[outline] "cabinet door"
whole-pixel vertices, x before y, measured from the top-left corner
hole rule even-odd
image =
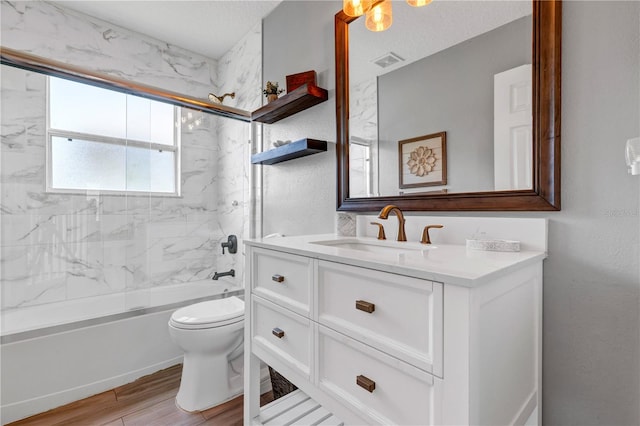
[[[443,334],[443,287],[441,283],[324,261],[319,261],[316,293],[318,322],[399,358],[442,378]]]
[[[443,381],[417,368],[323,326],[318,326],[318,384],[320,388],[351,409],[357,412],[371,424],[398,425],[433,425],[440,424],[440,388]]]
[[[313,278],[313,268],[312,259],[306,257],[289,254],[271,250],[265,250],[254,247],[251,251],[251,284],[253,293],[289,309],[303,316],[310,317],[310,307],[311,285]]]

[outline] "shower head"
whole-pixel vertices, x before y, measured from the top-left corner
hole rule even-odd
[[[232,99],[236,98],[235,97],[235,92],[231,92],[233,93],[226,93],[222,96],[218,96],[212,93],[209,93],[208,97],[211,102],[214,103],[218,104],[222,104],[225,97],[229,96]]]

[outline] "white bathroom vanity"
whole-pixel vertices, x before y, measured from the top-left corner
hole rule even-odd
[[[378,240],[366,235],[368,218],[362,217],[358,237],[338,237],[334,235],[311,235],[246,241],[245,424],[392,424],[397,425],[540,424],[541,384],[542,265],[546,255],[546,221],[542,219],[515,219],[516,225],[491,231],[492,218],[480,218],[471,225],[472,218],[420,218],[431,223],[445,223],[434,244]],[[509,232],[523,243],[519,253],[468,250],[460,236],[471,230],[470,226],[480,226],[494,233]],[[300,389],[260,409],[259,405],[259,360],[266,362]],[[423,223],[407,223],[408,235],[415,235]],[[391,239],[395,223],[389,219],[387,234]],[[460,243],[451,245],[445,236],[448,228],[450,239]]]

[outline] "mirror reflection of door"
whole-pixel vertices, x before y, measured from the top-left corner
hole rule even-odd
[[[527,64],[494,75],[494,179],[495,190],[507,190],[532,189],[532,184],[532,69],[531,64]]]

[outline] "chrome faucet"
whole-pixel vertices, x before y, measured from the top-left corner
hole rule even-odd
[[[405,220],[402,212],[397,206],[393,205],[386,205],[381,211],[378,217],[380,219],[387,220],[389,213],[393,212],[397,216],[398,222],[398,230],[397,241],[407,241],[405,231]]]

